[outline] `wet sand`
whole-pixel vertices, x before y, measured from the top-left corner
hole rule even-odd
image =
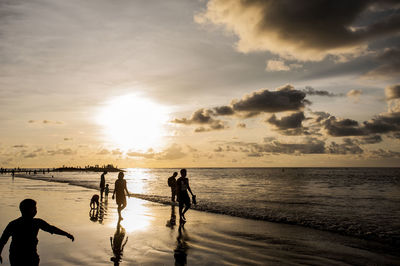
[[[187,262],[188,265],[400,265],[400,257],[395,255],[399,250],[377,243],[296,226],[272,223],[190,210],[187,214],[187,222],[183,229],[179,230],[179,219],[174,220],[174,215],[178,218],[178,208],[134,198],[128,199],[128,206],[123,212],[124,220],[120,223],[121,227],[117,233],[118,218],[115,203],[110,197],[107,203],[103,205],[104,212],[90,213],[89,203],[92,195],[98,193],[94,190],[58,183],[16,178],[12,181],[11,177],[0,176],[0,230],[4,229],[8,222],[19,217],[18,203],[25,198],[34,198],[38,204],[38,217],[74,235],[75,243],[61,236],[40,232],[38,250],[42,265],[112,265],[110,258],[114,257],[109,237],[116,237],[121,245],[128,239],[124,248],[121,263],[123,265],[172,265]],[[3,265],[8,265],[8,255],[9,241],[2,253]]]

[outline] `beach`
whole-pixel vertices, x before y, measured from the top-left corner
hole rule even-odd
[[[400,258],[396,253],[398,249],[381,243],[354,238],[299,226],[267,222],[191,210],[187,214],[187,222],[183,229],[179,230],[179,219],[173,220],[178,214],[178,207],[144,200],[132,197],[128,200],[128,206],[122,213],[124,218],[117,233],[118,218],[115,202],[110,197],[99,213],[90,213],[89,201],[92,195],[98,193],[94,190],[64,183],[42,181],[8,176],[1,176],[0,181],[1,202],[0,207],[0,227],[2,231],[8,223],[19,216],[18,203],[25,198],[34,198],[37,202],[38,212],[37,216],[75,236],[74,243],[64,237],[43,232],[39,233],[38,251],[42,265],[113,265],[110,259],[114,256],[109,237],[122,239],[122,244],[126,241],[121,259],[121,265],[171,265],[183,263],[190,265],[395,265],[400,263]],[[8,265],[8,255],[9,241],[2,251],[3,265]]]

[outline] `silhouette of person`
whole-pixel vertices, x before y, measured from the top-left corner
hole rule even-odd
[[[95,209],[96,207],[96,210],[99,206],[99,196],[96,194],[94,194],[91,199],[90,204],[91,209]]]
[[[105,176],[107,173],[107,171],[105,171],[101,174],[100,187],[100,192],[101,196],[100,194],[101,199],[103,199],[103,195],[105,188]]]
[[[74,236],[56,227],[49,224],[45,221],[38,218],[34,218],[37,213],[36,201],[29,199],[24,199],[19,206],[21,213],[21,217],[10,222],[5,229],[0,239],[0,255],[4,246],[10,237],[12,237],[9,253],[10,265],[22,265],[26,266],[35,265],[39,265],[39,256],[37,253],[37,247],[38,241],[37,236],[39,229],[54,234],[62,235],[74,241]],[[0,257],[0,263],[2,263],[1,255]]]
[[[177,246],[175,250],[174,251],[175,265],[178,266],[182,266],[187,265],[187,251],[189,247],[186,240],[187,240],[187,236],[184,229],[183,225],[179,225],[177,241]]]
[[[111,257],[110,260],[113,261],[116,266],[120,264],[123,254],[123,250],[128,240],[127,236],[124,243],[124,240],[126,233],[125,229],[120,225],[120,219],[117,224],[117,228],[114,237],[110,237],[110,242],[114,257]]]
[[[105,200],[107,201],[108,200],[109,188],[109,184],[106,184],[105,191],[104,189],[105,193]]]
[[[100,203],[99,210],[99,214],[98,219],[99,223],[101,223],[102,225],[105,216],[106,216],[107,211],[108,203],[107,201],[101,201]]]
[[[174,172],[172,176],[168,178],[168,185],[171,189],[171,201],[174,202],[175,202],[176,190],[176,179],[175,179],[178,174],[177,172]]]
[[[181,169],[180,172],[181,175],[176,182],[177,198],[179,203],[179,207],[180,223],[182,223],[186,222],[185,214],[189,209],[191,206],[191,202],[187,191],[189,191],[193,197],[195,196],[192,192],[190,187],[189,184],[189,180],[186,176],[187,172],[186,169]]]
[[[114,191],[112,197],[113,200],[116,195],[116,202],[118,206],[118,211],[119,219],[122,220],[121,211],[125,208],[127,204],[126,199],[125,192],[128,197],[130,197],[126,184],[126,180],[122,179],[124,178],[124,173],[119,171],[118,178],[115,182],[115,186]]]
[[[176,224],[176,218],[175,209],[175,205],[171,205],[171,216],[169,220],[167,220],[166,226],[172,228],[170,229],[174,229],[174,228]]]

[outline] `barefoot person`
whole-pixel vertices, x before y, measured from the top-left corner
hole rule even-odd
[[[105,180],[105,176],[107,173],[107,171],[104,171],[101,176],[100,185],[100,199],[103,199],[103,195],[105,188],[105,184],[106,184]]]
[[[121,211],[125,208],[127,204],[125,195],[125,191],[128,197],[130,197],[127,188],[126,184],[126,180],[124,180],[124,173],[119,171],[118,178],[115,183],[115,186],[114,191],[112,197],[113,200],[116,194],[116,202],[118,206],[118,211],[119,217],[122,221]]]
[[[70,234],[56,227],[49,224],[45,221],[38,218],[34,218],[37,212],[36,205],[36,201],[29,199],[24,199],[19,206],[22,216],[10,222],[4,231],[0,239],[0,263],[2,263],[1,253],[4,246],[10,237],[12,237],[9,252],[10,265],[24,265],[28,266],[39,265],[39,256],[37,253],[37,247],[38,241],[37,236],[39,229],[54,234],[62,235],[74,241],[74,237]]]
[[[189,185],[189,180],[186,176],[187,172],[186,169],[181,169],[180,172],[181,175],[176,182],[177,199],[179,203],[179,208],[180,222],[184,222],[186,221],[185,214],[191,206],[191,204],[189,196],[187,190],[191,193],[192,197],[194,196]]]

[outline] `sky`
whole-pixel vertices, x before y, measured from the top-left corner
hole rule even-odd
[[[119,167],[317,167],[400,166],[400,5],[398,1],[380,0],[341,1],[321,0],[196,0],[190,1],[68,0],[0,0],[0,167],[50,167],[113,164]]]

